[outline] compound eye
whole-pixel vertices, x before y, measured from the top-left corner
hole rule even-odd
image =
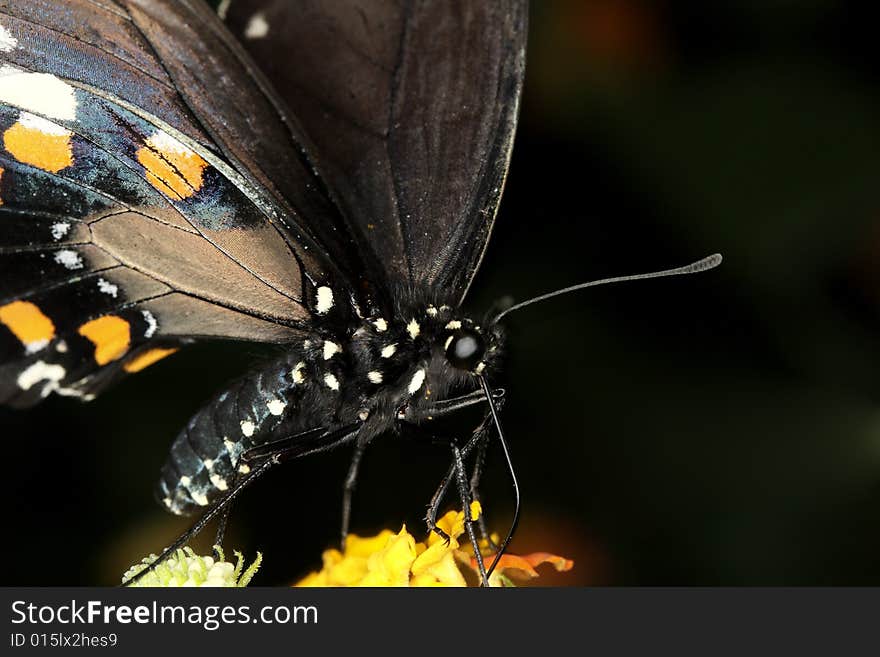
[[[452,338],[447,347],[446,352],[447,361],[456,368],[470,371],[475,369],[484,356],[486,348],[483,337],[477,332],[466,329],[461,329],[452,334]]]

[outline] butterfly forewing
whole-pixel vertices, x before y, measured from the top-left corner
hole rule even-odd
[[[227,23],[264,70],[317,148],[310,157],[336,190],[354,235],[383,267],[387,283],[408,283],[462,298],[477,268],[491,230],[508,166],[523,79],[526,36],[526,1],[425,0],[412,2],[351,0],[233,0],[225,14]]]

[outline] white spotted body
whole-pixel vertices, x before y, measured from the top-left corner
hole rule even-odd
[[[236,477],[251,469],[240,457],[249,449],[315,429],[358,426],[359,438],[371,438],[395,429],[403,416],[420,421],[419,407],[447,398],[452,390],[476,388],[475,374],[451,366],[445,355],[452,336],[463,327],[485,335],[488,348],[484,361],[479,363],[479,373],[492,366],[498,356],[500,337],[496,328],[484,331],[449,307],[414,303],[411,310],[404,310],[395,318],[382,317],[375,313],[332,335],[316,331],[294,344],[282,356],[235,383],[200,410],[176,438],[157,489],[158,498],[168,510],[181,515],[203,510],[231,488]],[[333,297],[325,294],[322,308]]]

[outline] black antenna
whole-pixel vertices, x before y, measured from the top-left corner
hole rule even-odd
[[[498,323],[505,315],[535,303],[565,294],[590,287],[600,286],[605,284],[691,274],[700,273],[714,268],[721,264],[723,257],[719,254],[713,254],[694,263],[682,267],[649,273],[608,278],[588,282],[572,286],[541,295],[516,304],[498,314],[493,321]]]

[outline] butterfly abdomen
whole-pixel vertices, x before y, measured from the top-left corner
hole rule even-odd
[[[190,421],[173,442],[168,459],[162,470],[156,493],[163,507],[176,514],[190,514],[208,506],[231,487],[236,476],[247,472],[247,466],[241,462],[242,452],[274,439],[284,427],[294,431],[300,423],[297,411],[306,392],[306,372],[308,368],[300,350],[293,350],[281,358],[237,381],[207,403]]]

